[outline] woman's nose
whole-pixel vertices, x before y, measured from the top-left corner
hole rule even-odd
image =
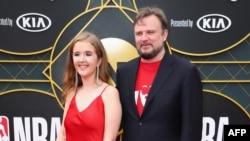
[[[80,61],[85,61],[86,60],[86,56],[85,55],[81,55],[79,58]]]

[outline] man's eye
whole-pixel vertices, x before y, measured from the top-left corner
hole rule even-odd
[[[134,35],[138,36],[141,36],[142,34],[143,33],[139,32]]]
[[[148,34],[153,34],[154,32],[153,31],[149,31]]]

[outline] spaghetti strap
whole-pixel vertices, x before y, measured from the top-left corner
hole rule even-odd
[[[105,87],[102,91],[100,95],[102,95],[104,91],[105,91],[108,86],[109,88],[109,85],[105,86]]]

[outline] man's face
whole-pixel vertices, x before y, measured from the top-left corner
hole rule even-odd
[[[168,33],[168,31],[166,30],[162,30],[162,27],[160,22],[158,18],[154,15],[149,15],[151,16],[145,17],[137,22],[134,26],[134,30],[136,46],[139,54],[140,54],[142,58],[147,59],[151,59],[158,56],[159,52],[164,52],[164,47],[163,45],[165,40],[166,40]]]

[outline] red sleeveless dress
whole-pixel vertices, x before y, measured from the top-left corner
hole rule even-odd
[[[68,112],[67,112],[64,123],[66,134],[66,141],[101,141],[103,140],[104,128],[104,122],[105,118],[104,111],[104,106],[103,101],[101,96],[106,87],[105,87],[99,96],[96,97],[87,108],[82,111],[78,111],[76,104],[75,96],[73,97],[69,106]]]

